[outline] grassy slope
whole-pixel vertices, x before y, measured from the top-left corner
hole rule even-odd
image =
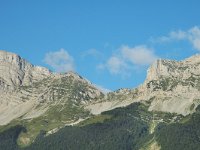
[[[146,106],[142,104],[136,103],[127,107],[115,109],[90,118],[80,123],[76,126],[69,126],[61,129],[57,133],[47,136],[42,135],[38,136],[34,143],[24,149],[29,150],[40,150],[69,149],[74,150],[78,149],[85,150],[108,150],[118,150],[124,149],[128,150],[137,149],[135,150],[155,149],[155,148],[163,150],[197,150],[200,146],[200,115],[199,111],[191,115],[185,117],[174,114],[165,113],[157,112],[148,112]],[[155,131],[151,131],[152,126],[154,126],[156,121],[157,126],[153,127]],[[1,140],[0,144],[2,144]]]
[[[37,118],[26,120],[17,119],[13,121],[9,124],[5,126],[0,126],[0,132],[2,132],[8,129],[17,125],[21,125],[25,127],[27,129],[26,132],[21,132],[21,135],[20,133],[17,143],[22,147],[24,147],[32,143],[39,134],[41,130],[47,132],[51,130],[56,128],[60,128],[64,127],[68,122],[69,124],[72,120],[74,121],[78,120],[80,118],[85,118],[89,116],[89,112],[84,110],[83,108],[75,107],[71,107],[71,105],[66,105],[61,111],[57,108],[61,108],[58,106],[56,106],[51,108],[43,115]]]
[[[39,134],[41,130],[47,132],[56,128],[61,128],[68,124],[81,118],[86,118],[90,116],[90,113],[81,106],[81,101],[86,101],[92,99],[87,95],[82,95],[79,93],[84,93],[88,90],[95,90],[90,85],[84,82],[80,82],[79,80],[75,80],[73,76],[68,77],[64,76],[59,78],[48,77],[39,82],[34,83],[30,86],[25,86],[19,87],[19,90],[25,91],[31,95],[40,95],[42,92],[45,96],[48,92],[51,99],[45,102],[42,102],[49,98],[41,99],[38,108],[47,103],[49,108],[42,116],[32,119],[23,120],[20,118],[14,120],[9,124],[5,126],[0,126],[0,132],[10,128],[11,127],[16,125],[20,125],[24,126],[28,131],[20,134],[18,140],[18,144],[22,147],[26,146],[32,143]],[[28,97],[24,97],[24,99],[29,99]]]
[[[27,148],[28,150],[39,149],[44,149],[52,150],[56,148],[59,149],[63,149],[63,148],[75,150],[77,149],[88,150],[101,150],[106,149],[115,150],[128,149],[126,150],[133,149],[138,149],[142,148],[155,138],[153,134],[150,133],[150,127],[152,124],[152,119],[160,120],[162,119],[166,124],[170,124],[171,121],[174,116],[174,114],[165,113],[157,112],[152,113],[147,111],[147,107],[142,104],[137,103],[123,108],[119,108],[106,112],[102,113],[101,115],[95,116],[84,121],[78,124],[78,126],[70,127],[66,127],[62,129],[58,132],[54,134],[41,139],[37,141],[29,147]]]
[[[156,132],[156,138],[157,142],[161,145],[162,149],[163,150],[199,150],[200,148],[200,113],[198,110],[197,112],[191,115],[189,115],[184,118],[178,123],[173,123],[169,125],[164,125],[164,124],[159,126]]]

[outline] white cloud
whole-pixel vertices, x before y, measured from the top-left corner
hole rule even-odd
[[[120,47],[118,53],[113,54],[106,62],[105,64],[101,64],[96,68],[101,69],[106,69],[112,74],[117,75],[121,75],[123,78],[126,77],[130,76],[132,71],[136,68],[140,68],[144,66],[146,66],[154,62],[158,57],[155,55],[153,50],[144,45],[140,45],[140,46],[131,47],[127,46],[124,46]]]
[[[200,28],[196,26],[192,28],[188,31],[188,37],[187,37],[192,44],[194,48],[200,51]]]
[[[176,30],[178,31],[173,31],[168,34],[167,36],[163,36],[155,38],[151,38],[151,42],[156,43],[160,43],[171,42],[179,40],[185,40],[187,37],[187,33],[186,32],[181,30]]]
[[[169,37],[169,39],[184,40],[187,36],[187,33],[181,30],[177,30],[179,31],[174,31],[170,32]]]
[[[104,70],[105,69],[105,65],[101,63],[102,64],[98,64],[96,67],[97,70]]]
[[[49,52],[45,55],[44,62],[51,67],[57,72],[63,72],[74,71],[75,66],[74,63],[73,57],[69,55],[69,54],[66,50],[62,49],[58,50],[60,51],[50,52]]]
[[[157,58],[157,57],[154,53],[154,51],[150,48],[149,48],[144,45],[140,45],[142,46],[137,46],[132,48],[128,46],[123,46],[121,47],[121,51],[123,58],[127,61],[129,61],[136,65],[148,65],[154,62]]]
[[[103,54],[99,51],[96,49],[90,49],[88,50],[84,52],[83,52],[81,56],[84,57],[91,56],[97,58],[102,58],[103,56]]]
[[[163,36],[156,38],[152,38],[151,41],[154,42],[160,42],[158,43],[169,42],[185,40],[191,43],[194,49],[198,50],[199,52],[200,50],[200,27],[195,26],[190,29],[186,31],[181,30],[175,31],[170,32],[167,36]]]
[[[119,74],[128,68],[128,66],[124,61],[124,60],[116,56],[113,56],[109,58],[106,65],[109,70],[111,74]]]

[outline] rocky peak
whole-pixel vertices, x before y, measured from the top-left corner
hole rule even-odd
[[[178,65],[178,62],[170,60],[165,60],[159,59],[155,61],[152,66],[148,69],[147,74],[147,81],[157,80],[161,78],[159,77],[165,76],[163,77],[168,77],[173,75],[174,74],[175,74],[176,69]]]
[[[148,82],[154,80],[160,80],[162,76],[162,78],[175,78],[179,79],[184,80],[192,76],[193,75],[200,75],[200,55],[195,55],[191,57],[182,61],[166,60],[159,59],[155,62],[153,64],[148,70],[147,73],[147,77],[146,82]]]
[[[163,60],[159,59],[148,69],[147,73],[147,77],[144,83],[140,86],[139,91],[139,95],[138,99],[150,101],[151,103],[150,110],[156,110],[161,111],[174,112],[182,114],[187,114],[193,112],[200,103],[199,97],[200,85],[200,55],[196,55],[181,61],[167,60]]]
[[[77,109],[81,111],[81,116],[83,112],[88,114],[88,110],[83,110],[82,107],[94,101],[98,100],[99,97],[103,97],[104,95],[101,91],[97,89],[93,84],[86,79],[74,72],[60,73],[55,73],[51,72],[46,68],[38,66],[34,66],[24,59],[17,55],[9,52],[4,51],[0,51],[0,125],[9,123],[12,120],[19,117],[24,116],[24,118],[32,118],[37,117],[43,115],[47,116],[49,112],[54,112],[58,110],[59,115],[66,114],[65,110],[75,116],[78,114],[74,114],[77,110]],[[69,109],[76,109],[76,111],[69,111]],[[75,118],[69,118],[70,121]]]
[[[35,66],[31,64],[16,54],[0,50],[0,87],[1,91],[2,89],[9,90],[7,89],[13,90],[17,86],[23,85],[27,85],[31,84],[31,83],[42,79],[46,76],[50,74],[50,72],[48,69],[41,67]]]
[[[190,57],[182,61],[183,63],[188,64],[196,64],[200,63],[200,54],[196,54],[196,55]]]
[[[27,66],[33,66],[27,62],[27,61],[16,54],[9,52],[5,52],[7,51],[0,50],[0,63],[3,64],[9,64],[13,66],[14,67],[16,67],[16,69],[25,70]]]

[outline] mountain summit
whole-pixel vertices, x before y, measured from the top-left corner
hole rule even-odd
[[[16,54],[0,50],[0,89],[3,90],[11,90],[16,89],[17,86],[28,85],[32,84],[31,83],[39,81],[45,78],[51,74],[51,72],[47,69],[43,67],[35,66],[31,64],[24,59],[17,55]]]
[[[0,125],[12,126],[18,124],[22,124],[26,127],[27,132],[20,135],[18,142],[23,145],[27,145],[34,141],[41,130],[45,130],[49,134],[53,133],[66,126],[75,124],[90,117],[115,108],[129,105],[136,102],[140,102],[147,106],[149,111],[158,111],[174,113],[185,115],[193,113],[196,109],[200,102],[200,55],[196,55],[182,61],[166,60],[159,59],[148,68],[146,80],[138,88],[132,89],[120,89],[116,91],[104,94],[91,83],[76,73],[72,72],[68,72],[63,74],[51,72],[46,68],[32,65],[24,59],[15,54],[4,51],[0,51]]]
[[[64,74],[54,73],[43,67],[33,65],[28,62],[24,59],[17,55],[9,52],[4,51],[0,51],[0,110],[0,125],[4,125],[17,118],[26,119],[35,118],[43,115],[47,115],[53,109],[60,112],[65,111],[66,107],[76,107],[81,109],[81,105],[85,104],[95,99],[101,95],[104,95],[99,90],[85,79],[80,76],[76,73],[70,72]],[[72,117],[73,118],[66,118],[66,120],[59,120],[62,121],[73,121],[77,119]]]
[[[196,107],[200,104],[200,70],[200,55],[196,55],[181,61],[167,60],[159,59],[152,64],[148,70],[146,79],[143,84],[141,84],[138,88],[132,89],[121,89],[112,93],[109,93],[101,102],[93,104],[87,107],[95,114],[98,114],[106,110],[110,110],[117,107],[126,106],[134,102],[140,102],[145,103],[149,105],[149,110],[154,111],[161,111],[181,114],[186,115],[194,112]]]

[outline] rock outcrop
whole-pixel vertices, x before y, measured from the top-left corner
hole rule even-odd
[[[150,67],[147,74],[147,78],[144,83],[138,90],[142,92],[140,99],[145,100],[151,100],[150,110],[164,111],[169,112],[173,112],[185,115],[194,112],[196,107],[200,104],[199,94],[200,88],[200,55],[196,55],[192,57],[182,61],[159,60]]]
[[[103,96],[103,93],[99,90],[87,80],[83,78],[77,74],[73,72],[69,72],[64,74],[54,73],[43,67],[33,65],[26,61],[26,60],[15,54],[4,51],[0,51],[0,125],[4,125],[17,118],[25,119],[29,119],[38,117],[42,115],[49,116],[45,113],[48,113],[51,109],[60,113],[62,113],[63,110],[75,107],[80,107],[81,110],[82,105],[85,105],[91,101],[95,101],[99,97]],[[71,115],[72,120],[74,119],[73,116],[77,116],[77,112]],[[66,116],[66,120],[70,121]]]
[[[62,113],[67,115],[66,110],[72,110],[68,113],[74,117],[70,116],[72,120],[76,121],[82,117],[88,117],[89,113],[97,114],[118,107],[125,106],[138,101],[142,102],[149,106],[149,111],[162,111],[186,115],[194,112],[196,107],[200,104],[200,55],[196,55],[182,61],[166,60],[158,59],[148,70],[146,79],[142,85],[134,89],[122,89],[106,94],[104,94],[87,80],[72,71],[65,74],[54,73],[45,68],[33,65],[26,61],[26,60],[15,54],[4,51],[0,51],[0,125],[9,123],[11,121],[16,118],[27,119],[36,118],[42,116],[48,120],[48,116],[53,112],[58,113],[61,118]],[[62,122],[66,122],[66,120],[59,120]],[[85,116],[81,114],[86,114]]]
[[[16,54],[0,50],[0,90],[12,90],[16,89],[17,86],[25,85],[29,85],[33,83],[43,79],[51,74],[51,72],[47,69],[43,67],[35,66],[29,63],[24,59],[17,55]]]
[[[94,113],[97,114],[103,111],[112,109],[117,107],[124,106],[131,104],[131,103],[140,101],[149,105],[149,110],[154,111],[162,111],[181,114],[186,115],[194,112],[196,107],[200,104],[200,55],[196,55],[182,61],[164,60],[160,59],[153,63],[148,70],[146,79],[142,85],[135,89],[129,90],[121,90],[117,92],[110,93],[107,95],[112,95],[111,97],[107,98],[98,103],[93,104],[87,107],[89,109]],[[107,105],[104,106],[106,100]]]

